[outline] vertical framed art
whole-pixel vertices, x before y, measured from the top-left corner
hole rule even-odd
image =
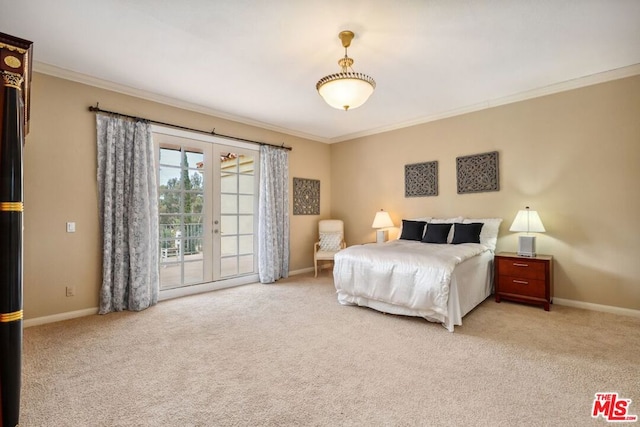
[[[293,194],[294,198],[293,209],[293,215],[320,215],[320,181],[313,179],[297,178],[293,177]]]

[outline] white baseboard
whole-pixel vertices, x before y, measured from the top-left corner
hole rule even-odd
[[[310,268],[298,269],[300,270],[289,271],[289,276],[291,276],[308,273],[310,272],[314,272],[314,268],[312,267],[308,267]]]
[[[23,324],[24,328],[34,326],[66,320],[85,316],[94,315],[98,313],[98,308],[98,307],[85,309],[69,312],[60,313],[52,315],[29,319],[24,320]]]
[[[566,299],[554,298],[553,303],[559,305],[590,310],[640,318],[640,310],[629,309],[611,306],[584,302]],[[31,319],[27,319],[23,322],[24,328],[71,319],[86,316],[98,314],[98,307],[86,309],[46,316]],[[313,267],[291,271],[288,273],[291,276],[313,272]],[[175,298],[177,295],[173,295]],[[201,292],[206,291],[200,290]]]
[[[257,275],[242,277],[236,280],[229,280],[209,283],[207,284],[174,289],[174,290],[161,291],[158,302],[174,298],[208,292],[226,288],[259,282]],[[98,314],[98,307],[74,311],[61,313],[52,315],[34,318],[24,320],[23,327],[28,327],[46,324],[86,316]],[[313,267],[288,272],[290,276],[312,272],[315,271]]]
[[[640,318],[640,310],[630,309],[612,306],[590,303],[566,299],[554,298],[552,303],[559,305],[590,310],[595,311],[605,312],[613,314],[622,315]]]

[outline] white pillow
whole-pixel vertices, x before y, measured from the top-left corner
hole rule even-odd
[[[434,218],[429,221],[429,223],[439,224],[444,223],[462,223],[463,221],[463,217],[459,216],[460,217],[448,218],[444,219],[440,218]],[[454,231],[454,226],[452,226],[449,232],[447,239],[447,243],[451,243],[453,239]]]
[[[479,223],[479,222],[484,224],[481,230],[480,239],[480,243],[488,247],[493,251],[495,251],[497,242],[497,238],[502,218],[489,218],[479,219],[467,218],[462,222],[466,224],[473,223]]]
[[[443,218],[433,218],[428,222],[433,223],[462,223],[463,221],[463,217],[459,216],[458,217],[442,219]]]
[[[320,250],[323,251],[335,252],[341,250],[342,233],[338,232],[331,233],[320,233]]]
[[[406,219],[405,217],[405,220],[414,221],[423,221],[428,223],[432,218],[433,217],[422,217],[418,218],[414,218]],[[400,224],[399,231],[397,237],[399,240],[402,234],[402,221]],[[425,230],[426,232],[426,228],[425,226]]]

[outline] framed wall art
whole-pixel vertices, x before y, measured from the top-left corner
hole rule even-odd
[[[293,177],[293,195],[294,199],[293,208],[293,215],[320,215],[320,180],[297,178]]]
[[[421,163],[405,165],[405,197],[413,197],[436,196],[438,195],[438,161],[430,161]]]
[[[457,193],[460,194],[484,192],[499,191],[499,157],[497,151],[464,156],[456,157],[457,175]]]

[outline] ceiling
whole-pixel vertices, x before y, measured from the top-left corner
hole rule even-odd
[[[0,31],[34,41],[35,70],[87,82],[166,103],[328,143],[389,130],[571,87],[595,77],[640,74],[640,0],[275,0],[55,0],[1,0]],[[330,108],[319,96],[314,86],[322,76],[340,71],[336,61],[345,54],[337,35],[346,28],[357,33],[347,53],[355,60],[353,70],[373,76],[378,87],[365,106],[346,112]],[[100,105],[105,109],[117,109],[118,105]]]

